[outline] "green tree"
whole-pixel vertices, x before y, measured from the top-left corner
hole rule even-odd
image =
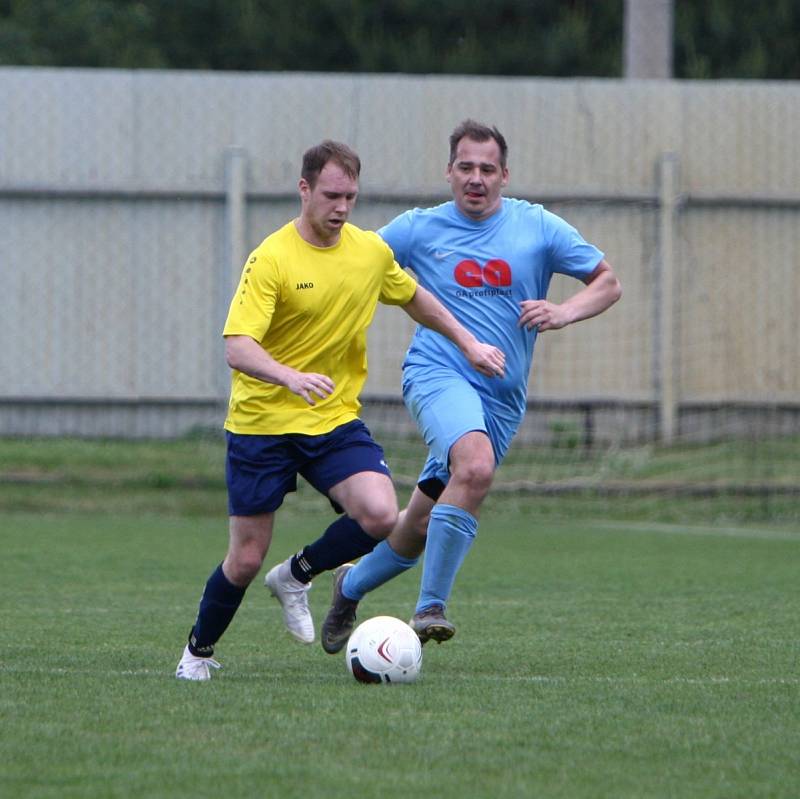
[[[154,67],[169,66],[153,42],[154,19],[147,4],[109,0],[6,0],[0,4],[0,63],[7,64],[48,66],[125,67]]]
[[[438,73],[489,75],[619,77],[622,63],[623,0],[345,0],[45,0],[0,0],[0,63],[26,65],[233,70]],[[800,0],[675,0],[675,74],[684,78],[800,78]]]
[[[157,0],[10,0],[0,3],[0,63],[12,64],[239,70],[289,70],[532,75],[610,75],[619,74],[622,0],[600,3],[584,0],[487,0],[304,0],[184,0],[168,3]]]
[[[703,79],[711,78],[722,79],[800,79],[800,4],[795,0],[773,0],[767,4],[760,0],[680,0],[676,3],[675,18],[675,77]]]

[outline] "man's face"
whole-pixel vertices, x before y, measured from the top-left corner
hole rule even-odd
[[[456,206],[465,215],[476,220],[486,219],[498,210],[501,202],[501,191],[508,181],[508,170],[500,165],[500,147],[493,138],[480,143],[464,136],[457,144],[455,160],[447,167],[447,179],[450,184]]]
[[[338,241],[341,229],[354,207],[358,192],[358,180],[347,175],[341,167],[334,162],[328,162],[321,171],[313,187],[305,180],[301,178],[299,184],[302,206],[300,222],[302,232],[309,242],[317,246],[331,246]]]

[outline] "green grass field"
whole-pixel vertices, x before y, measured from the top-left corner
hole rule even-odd
[[[365,686],[351,680],[342,658],[295,642],[283,629],[278,606],[256,582],[216,653],[224,668],[207,684],[186,684],[172,676],[206,578],[225,552],[226,528],[217,449],[188,444],[127,447],[128,459],[113,447],[52,444],[49,462],[58,462],[59,480],[27,459],[18,441],[2,449],[0,585],[0,797],[320,797],[501,799],[505,797],[726,797],[798,797],[800,793],[800,523],[685,523],[632,518],[631,507],[606,505],[606,513],[574,512],[568,496],[543,509],[538,501],[497,497],[490,502],[452,598],[450,616],[459,628],[451,643],[425,646],[422,681],[410,686]],[[305,489],[290,497],[281,513],[269,565],[319,533],[331,518],[324,500]],[[368,598],[360,615],[411,615],[419,575],[413,571]],[[322,619],[329,600],[330,579],[323,575],[310,595],[315,618]]]

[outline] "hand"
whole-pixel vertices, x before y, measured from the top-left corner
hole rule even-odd
[[[285,384],[291,392],[301,397],[310,405],[315,406],[314,395],[321,399],[325,399],[333,393],[335,385],[331,379],[325,375],[314,373],[307,373],[291,370]]]
[[[539,332],[563,328],[571,322],[567,309],[562,305],[552,303],[546,300],[525,300],[520,303],[522,309],[517,326],[524,326],[529,331],[537,326]]]
[[[502,350],[492,345],[475,341],[475,343],[470,346],[465,354],[471,366],[480,373],[488,377],[503,377],[505,373],[505,355]]]

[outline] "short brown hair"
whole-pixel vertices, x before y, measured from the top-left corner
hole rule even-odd
[[[359,156],[346,144],[330,140],[324,140],[319,144],[309,149],[304,153],[301,171],[301,177],[313,188],[319,175],[326,164],[331,160],[339,165],[348,177],[358,179],[360,174],[361,164]]]
[[[506,166],[508,147],[504,137],[495,126],[490,127],[471,119],[466,119],[457,126],[450,137],[450,151],[449,166],[454,163],[459,142],[465,137],[478,142],[482,142],[494,139],[500,149],[500,165],[504,170]]]

